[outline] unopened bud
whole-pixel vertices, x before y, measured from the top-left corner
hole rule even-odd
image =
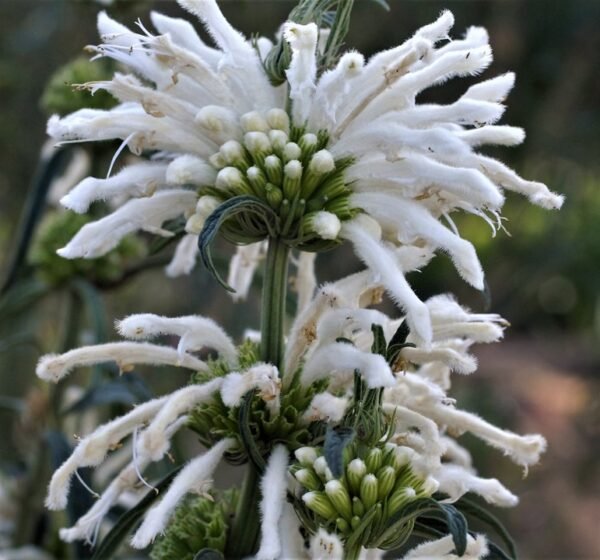
[[[295,457],[302,466],[306,467],[310,466],[311,468],[318,457],[318,453],[314,447],[299,447],[294,453]]]
[[[320,456],[314,461],[313,466],[314,470],[322,481],[326,482],[333,479],[333,476],[329,468],[326,460],[324,456]]]
[[[308,198],[314,193],[325,178],[327,174],[335,170],[335,162],[330,152],[326,150],[321,150],[312,156],[308,165],[308,170],[303,185],[302,196]]]
[[[284,166],[283,193],[285,198],[291,199],[298,193],[299,193],[302,176],[302,164],[297,160],[291,160]]]
[[[282,164],[280,159],[275,155],[270,155],[265,158],[264,165],[265,171],[270,182],[276,185],[281,185],[283,177]]]
[[[377,474],[378,484],[378,499],[383,500],[392,490],[395,484],[396,480],[396,472],[392,467],[388,466],[384,466],[379,470]]]
[[[289,132],[289,128],[290,122],[288,114],[284,110],[280,109],[272,109],[267,112],[266,117],[267,122],[269,126],[273,129],[280,130],[287,134]]]
[[[367,468],[365,464],[362,460],[357,458],[352,460],[348,465],[346,469],[346,474],[348,483],[353,494],[359,494],[362,479],[367,472]]]
[[[336,527],[340,533],[345,534],[349,533],[351,529],[350,524],[344,519],[340,517],[339,516],[336,520]]]
[[[428,476],[424,482],[420,491],[419,494],[427,496],[430,496],[438,490],[439,484],[437,480],[430,476]]]
[[[351,520],[351,528],[354,530],[356,530],[361,523],[361,518],[357,516],[353,516]]]
[[[262,164],[266,156],[270,154],[272,147],[268,136],[262,132],[249,132],[244,135],[244,144],[255,160]]]
[[[284,152],[284,149],[287,144],[289,140],[288,135],[284,131],[280,130],[271,130],[268,134],[269,139],[271,143],[273,151],[278,155],[282,157]]]
[[[243,166],[247,167],[248,163],[245,151],[242,145],[238,142],[234,140],[230,140],[222,145],[220,148],[220,152],[227,164],[235,166]]]
[[[414,454],[413,450],[407,447],[400,446],[396,446],[391,455],[389,463],[397,472],[405,466],[409,464]]]
[[[367,511],[377,502],[378,496],[378,482],[376,476],[372,474],[367,474],[362,480],[360,490],[360,497]]]
[[[267,133],[269,130],[269,126],[266,119],[257,111],[254,111],[243,114],[240,118],[240,123],[244,132],[260,132]]]
[[[305,163],[316,150],[318,143],[318,137],[314,134],[310,133],[306,133],[299,139],[298,143],[302,151],[303,157]]]
[[[298,144],[292,142],[288,142],[284,147],[283,152],[284,161],[298,160],[301,158],[302,152]]]
[[[322,490],[323,486],[321,482],[312,469],[304,468],[297,471],[294,476],[304,487],[311,491],[317,491]]]
[[[216,178],[215,185],[218,189],[237,189],[235,190],[243,189],[245,183],[244,178],[240,170],[234,167],[225,167],[219,171]]]
[[[352,498],[352,507],[353,515],[356,516],[361,517],[364,515],[365,511],[365,507],[362,501],[356,496]]]
[[[325,486],[325,491],[331,502],[336,509],[343,517],[349,521],[352,516],[352,510],[350,498],[347,490],[339,480],[330,480]]]
[[[281,205],[283,199],[283,195],[282,190],[270,183],[267,183],[265,187],[265,195],[270,206],[276,210],[278,210]]]
[[[324,492],[318,491],[311,491],[303,495],[302,499],[307,507],[317,514],[326,519],[332,519],[336,517],[337,513],[333,505],[328,497]]]
[[[406,487],[396,490],[389,498],[387,504],[388,510],[388,514],[392,515],[399,511],[407,504],[413,501],[417,496],[415,490],[411,487]]]
[[[220,152],[215,154],[214,154],[209,157],[209,161],[213,167],[217,169],[221,169],[227,166],[227,162],[222,154]]]
[[[305,215],[305,227],[307,230],[317,234],[320,238],[328,240],[333,240],[337,238],[341,228],[341,223],[339,219],[335,214],[325,211],[320,211]]]
[[[372,448],[368,453],[365,459],[365,463],[367,467],[367,470],[371,473],[375,473],[381,468],[383,460],[383,451],[379,448]]]
[[[187,221],[185,227],[186,232],[194,234],[199,234],[202,230],[207,219],[221,203],[216,197],[210,196],[201,196],[197,203],[195,212]]]
[[[264,190],[266,186],[267,179],[263,171],[259,167],[255,166],[250,166],[246,172],[247,177],[249,182],[252,186],[255,193],[260,195]]]

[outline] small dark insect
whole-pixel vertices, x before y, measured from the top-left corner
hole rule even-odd
[[[469,51],[466,55],[466,59],[468,59],[469,58],[471,53]]]

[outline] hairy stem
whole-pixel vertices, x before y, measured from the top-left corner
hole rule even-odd
[[[284,324],[289,252],[289,248],[278,238],[270,238],[262,290],[261,326],[261,360],[281,368],[283,357],[284,341],[283,328]],[[226,558],[244,558],[252,555],[256,550],[260,525],[260,516],[258,510],[258,503],[260,499],[259,474],[255,465],[249,461],[237,508],[227,540]]]

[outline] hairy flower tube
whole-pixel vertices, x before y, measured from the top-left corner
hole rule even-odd
[[[231,288],[244,298],[255,267],[249,263],[241,273],[239,260],[254,263],[260,254],[259,243],[268,237],[279,237],[287,246],[305,251],[321,251],[349,239],[361,259],[380,276],[387,291],[405,311],[414,333],[429,341],[432,335],[428,313],[403,276],[414,267],[405,257],[406,248],[415,247],[423,254],[417,268],[427,263],[438,249],[450,255],[460,275],[477,289],[483,289],[483,273],[473,246],[461,237],[450,216],[457,209],[483,217],[496,232],[506,189],[521,193],[543,208],[559,208],[563,199],[539,183],[524,180],[500,162],[476,151],[481,145],[517,145],[525,139],[522,129],[496,124],[505,109],[502,103],[515,82],[510,73],[473,85],[457,100],[449,105],[417,104],[417,94],[452,78],[478,74],[492,62],[486,31],[472,26],[462,39],[447,41],[454,17],[447,11],[400,46],[378,53],[366,61],[359,52],[346,52],[332,68],[318,68],[326,32],[313,23],[285,22],[280,39],[291,53],[283,84],[274,86],[263,64],[276,47],[266,37],[249,42],[225,20],[214,0],[180,0],[181,5],[200,19],[216,43],[216,48],[205,45],[188,22],[154,13],[150,16],[159,34],[155,36],[140,23],[134,32],[101,13],[97,23],[103,43],[95,48],[96,57],[109,57],[131,69],[129,74],[116,73],[112,79],[80,85],[93,91],[106,90],[121,102],[110,111],[83,109],[63,118],[51,117],[47,132],[60,143],[118,139],[136,155],[151,155],[150,161],[137,162],[106,178],[86,178],[61,199],[65,207],[84,213],[94,200],[125,200],[112,214],[85,226],[59,253],[65,257],[98,257],[113,248],[124,235],[139,229],[166,236],[174,235],[162,223],[181,215],[188,221],[168,271],[172,275],[189,272],[194,265],[198,239],[208,222],[212,227],[220,216],[219,231],[245,253],[231,265],[239,271],[230,275]]]

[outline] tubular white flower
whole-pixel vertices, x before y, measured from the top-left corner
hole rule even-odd
[[[382,283],[398,303],[407,310],[407,317],[412,329],[426,342],[431,340],[432,335],[429,314],[425,305],[414,293],[398,267],[394,265],[394,259],[391,259],[388,249],[384,246],[364,227],[366,217],[362,216],[344,224],[341,235],[350,240],[359,256],[370,268],[377,271],[381,276]]]
[[[313,23],[302,25],[288,21],[283,28],[284,37],[292,49],[292,58],[289,68],[285,71],[290,85],[290,97],[293,101],[293,118],[298,123],[304,123],[308,118],[316,86],[315,84],[317,69],[315,57],[318,37],[318,27]]]
[[[261,519],[261,540],[259,549],[256,555],[257,560],[275,560],[282,557],[282,546],[279,532],[277,528],[282,518],[284,506],[286,502],[287,480],[288,454],[287,449],[282,445],[277,445],[273,449],[269,458],[265,472],[261,481],[261,490],[262,498],[260,503]]]
[[[232,341],[222,328],[212,320],[202,316],[188,316],[172,318],[150,314],[134,314],[116,323],[117,330],[123,337],[137,340],[146,339],[160,335],[178,335],[180,339],[177,349],[182,359],[189,353],[201,350],[203,348],[214,348],[226,362],[233,366],[237,361],[237,351]]]
[[[251,367],[245,373],[232,372],[225,376],[221,390],[221,396],[225,405],[231,407],[240,406],[242,397],[249,391],[253,389],[258,389],[260,398],[265,401],[272,414],[277,414],[279,410],[279,398],[281,387],[281,382],[277,368],[271,364],[259,363]]]
[[[166,170],[166,179],[167,183],[179,186],[189,184],[197,186],[201,186],[209,184],[214,184],[216,177],[216,169],[201,159],[191,155],[183,155],[173,160],[168,166]]]
[[[150,462],[150,458],[146,457],[130,463],[120,471],[85,515],[78,519],[73,527],[59,530],[60,539],[69,543],[78,540],[84,540],[94,547],[103,520],[111,508],[115,504],[125,491],[134,487],[139,481],[139,473],[145,469]],[[182,417],[167,428],[166,437],[171,438],[187,420],[187,417]]]
[[[327,392],[315,395],[303,416],[304,421],[308,423],[315,421],[322,420],[334,423],[341,421],[349,404],[349,399],[344,397],[337,397]]]
[[[319,379],[328,378],[335,372],[350,377],[354,370],[359,370],[370,388],[390,386],[395,383],[394,377],[386,361],[382,356],[363,352],[348,343],[335,343],[325,345],[317,349],[306,362],[302,371],[301,379],[303,384],[308,385]]]
[[[159,461],[168,451],[170,444],[170,439],[168,435],[168,428],[181,416],[186,414],[196,406],[208,401],[220,388],[223,382],[223,378],[218,378],[204,384],[185,387],[170,394],[168,399],[155,417],[137,440],[137,451],[139,457],[149,457],[153,461]]]
[[[334,534],[329,533],[322,528],[321,528],[310,538],[310,548],[309,552],[311,560],[334,560],[342,558],[344,554],[344,549],[342,541]]]
[[[135,231],[142,230],[165,236],[173,236],[172,232],[162,229],[162,223],[194,208],[196,201],[196,196],[193,192],[181,190],[160,191],[150,198],[134,199],[129,201],[113,213],[97,221],[84,225],[65,247],[56,251],[60,256],[71,259],[76,258],[91,258],[101,256],[116,247],[124,236]]]
[[[60,203],[64,206],[79,213],[83,213],[87,211],[91,203],[97,200],[106,200],[115,196],[142,197],[151,196],[165,181],[165,175],[166,165],[158,162],[147,162],[125,167],[121,172],[107,179],[99,179],[88,177],[75,186],[70,192],[61,198]]]
[[[444,464],[435,472],[435,478],[439,484],[439,491],[447,494],[452,502],[457,500],[468,492],[473,492],[484,498],[487,503],[502,507],[512,507],[518,504],[518,498],[508,490],[496,479],[484,479],[476,476],[471,472],[463,467],[458,465],[448,465]]]
[[[264,242],[259,242],[237,247],[234,257],[230,261],[227,283],[236,291],[230,295],[234,301],[242,301],[247,298],[254,276],[256,270],[264,258],[266,253],[266,247]]]
[[[295,279],[293,285],[294,289],[298,294],[297,315],[302,313],[310,304],[317,286],[317,282],[315,272],[315,265],[316,253],[301,252],[298,258],[297,262]]]
[[[131,539],[131,547],[139,549],[144,548],[154,541],[157,535],[163,532],[174,510],[185,495],[190,492],[205,492],[211,481],[213,473],[221,460],[224,453],[235,444],[235,440],[228,438],[220,441],[204,454],[188,462],[175,478],[167,491],[159,503],[148,511],[142,524]]]
[[[122,371],[126,371],[135,364],[169,365],[193,369],[199,371],[207,371],[207,367],[204,362],[188,354],[181,355],[177,350],[167,347],[146,343],[124,342],[116,342],[77,348],[60,355],[54,354],[48,354],[40,358],[36,370],[37,376],[45,380],[56,382],[70,373],[73,368],[87,366],[110,361],[115,361]]]
[[[173,278],[184,275],[190,274],[196,263],[198,252],[198,240],[199,236],[197,234],[187,233],[183,237],[177,244],[173,257],[168,265],[165,269],[167,276]]]
[[[167,400],[168,396],[154,399],[138,406],[126,415],[111,421],[99,427],[91,434],[80,440],[70,457],[55,471],[50,482],[46,499],[46,505],[49,509],[57,510],[66,508],[71,479],[78,468],[96,466],[102,462],[109,451],[117,447],[121,440],[131,433],[138,427],[149,421],[157,413]]]

